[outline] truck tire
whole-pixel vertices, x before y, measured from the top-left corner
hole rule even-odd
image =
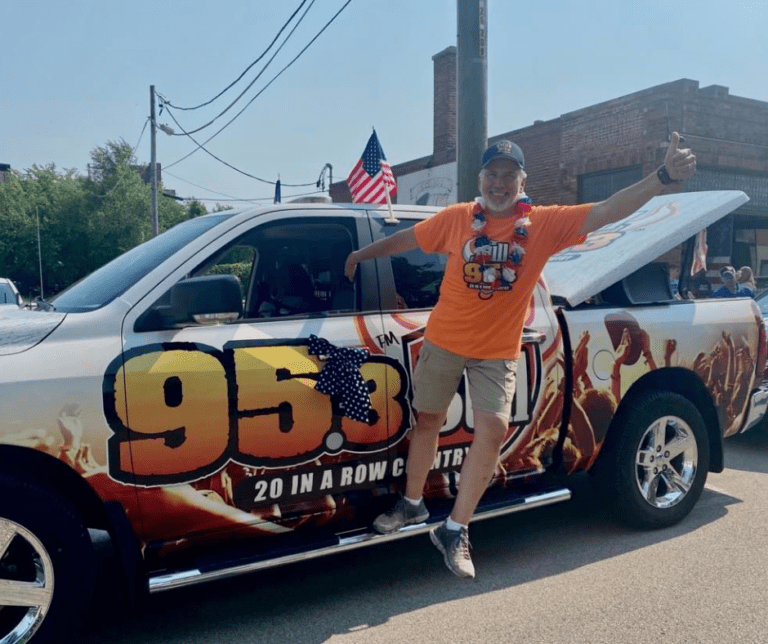
[[[93,546],[88,532],[71,503],[53,490],[40,484],[0,475],[0,642],[11,644],[26,642],[37,644],[72,641],[70,634],[79,627],[90,603],[95,580],[96,563]]]
[[[691,511],[702,493],[709,467],[709,443],[705,424],[696,407],[686,398],[673,392],[654,392],[632,401],[618,412],[596,464],[596,482],[614,514],[624,524],[635,528],[652,529],[667,527],[680,521]]]

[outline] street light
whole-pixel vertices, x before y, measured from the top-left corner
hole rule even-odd
[[[332,176],[332,166],[330,163],[326,163],[321,172],[315,187],[321,188],[322,185],[322,190],[325,190],[325,174],[326,168],[329,172],[329,186],[328,191],[329,195],[331,194]]]

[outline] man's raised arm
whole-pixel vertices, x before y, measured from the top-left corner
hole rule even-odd
[[[680,135],[673,131],[670,144],[665,157],[664,163],[660,168],[640,181],[619,191],[607,199],[594,204],[587,216],[580,232],[586,234],[606,225],[620,220],[636,211],[653,197],[661,193],[670,183],[682,181],[694,176],[696,168],[696,158],[689,148],[679,149]]]

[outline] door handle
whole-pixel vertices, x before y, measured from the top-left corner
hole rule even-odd
[[[523,332],[522,339],[522,343],[537,344],[542,344],[546,339],[546,335],[544,332],[526,328]]]

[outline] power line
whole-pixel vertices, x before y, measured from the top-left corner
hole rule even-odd
[[[149,116],[145,121],[137,143],[132,150],[135,154],[135,152],[138,148],[143,137],[143,135],[146,129],[147,124],[148,124],[150,120]]]
[[[171,173],[166,170],[164,172],[168,175],[180,181],[215,194],[223,196],[229,198],[226,200],[235,201],[253,201],[253,199],[242,199],[236,198],[230,195],[213,190],[200,185],[189,181]]]
[[[185,131],[173,115],[169,109],[168,113],[176,124],[181,130],[185,134],[201,149],[216,160],[239,173],[266,184],[275,185],[276,182],[263,179],[242,170],[218,157],[204,147],[203,144],[198,143],[190,134]],[[289,187],[306,187],[316,185],[316,181],[312,183],[300,184],[283,184]],[[179,162],[175,162],[168,167],[172,166]]]
[[[255,83],[266,70],[288,41],[306,16],[316,0],[312,0],[310,4],[281,44],[272,56],[257,75],[235,99],[223,110],[216,116],[207,123],[193,130],[189,131],[189,134],[194,134],[210,126],[234,106]],[[165,104],[165,99],[161,94],[160,96]],[[182,136],[179,134],[172,134],[172,136]]]
[[[208,105],[220,97],[242,79],[245,74],[266,55],[278,39],[300,10],[307,0],[302,0],[299,5],[286,22],[285,22],[269,45],[258,58],[249,65],[234,81],[218,94],[208,101],[193,107],[184,107],[178,106],[166,101],[166,105],[182,111],[188,111],[195,110]]]
[[[198,149],[202,149],[207,152],[203,146],[217,136],[241,115],[252,103],[257,98],[301,56],[344,10],[353,0],[347,0],[335,15],[331,18],[311,41],[301,50],[297,56],[293,59],[260,90],[236,115],[214,134],[201,144],[196,141],[185,132],[189,138],[199,146],[183,157],[172,163],[168,167],[172,167],[195,153]],[[168,109],[168,112],[172,119],[176,122],[180,129],[184,130]],[[275,182],[266,182],[270,184]]]

